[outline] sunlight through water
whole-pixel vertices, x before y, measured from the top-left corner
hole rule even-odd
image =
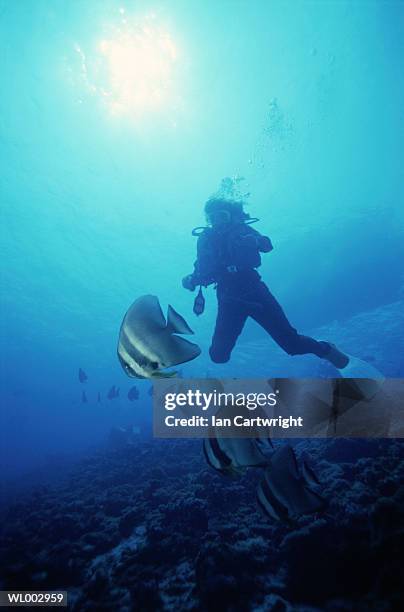
[[[175,84],[175,70],[178,59],[178,51],[169,32],[159,23],[154,13],[141,17],[127,16],[124,9],[120,9],[120,14],[116,24],[110,24],[94,43],[92,50],[85,50],[84,46],[76,42],[74,47],[80,63],[79,71],[86,88],[101,99],[111,114],[115,116],[125,116],[137,121],[147,114],[165,111],[172,112],[178,102],[178,94]]]

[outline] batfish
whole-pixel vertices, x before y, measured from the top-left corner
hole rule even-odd
[[[83,383],[87,381],[88,379],[88,377],[84,371],[80,367],[79,369],[78,376],[80,383]]]
[[[232,477],[240,477],[247,468],[264,468],[265,472],[257,488],[257,499],[259,504],[268,516],[277,520],[291,521],[301,515],[313,513],[325,510],[326,502],[314,489],[320,484],[316,475],[304,459],[299,470],[294,450],[288,445],[284,445],[273,452],[271,456],[262,452],[258,440],[253,438],[226,438],[212,437],[203,439],[203,447],[205,458],[209,465],[222,474]]]
[[[302,515],[323,511],[326,507],[326,502],[312,487],[318,484],[317,478],[309,466],[304,461],[301,471],[299,471],[295,454],[292,448],[288,445],[284,445],[273,453],[264,476],[257,489],[257,497],[259,504],[268,515],[277,520],[290,520]]]
[[[129,400],[130,401],[134,401],[138,399],[139,399],[139,391],[137,387],[135,386],[133,386],[128,392],[127,396]]]
[[[108,392],[107,397],[110,400],[115,398],[119,396],[119,388],[116,388],[115,385],[113,385]]]
[[[185,319],[169,305],[166,322],[158,298],[152,295],[143,295],[134,302],[125,315],[120,329],[117,353],[120,363],[128,376],[138,378],[169,377],[177,375],[175,371],[167,372],[162,371],[166,368],[193,360],[202,353],[199,346],[177,335],[180,334],[193,334]]]
[[[268,463],[268,459],[260,450],[255,439],[247,438],[224,438],[210,437],[203,440],[203,448],[206,460],[210,466],[225,475],[228,475],[233,477],[241,475],[246,467],[265,467]]]

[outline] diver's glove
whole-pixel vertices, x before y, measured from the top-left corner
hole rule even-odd
[[[196,287],[196,285],[192,274],[189,274],[182,279],[182,287],[190,291],[194,291]]]
[[[257,244],[259,251],[264,252],[262,253],[267,253],[273,250],[273,247],[271,239],[269,237],[260,235],[258,239]]]

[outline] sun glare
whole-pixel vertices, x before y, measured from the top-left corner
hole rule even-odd
[[[95,52],[85,53],[80,45],[76,44],[75,50],[80,56],[82,76],[91,92],[99,95],[113,115],[129,115],[135,119],[147,113],[173,108],[177,95],[175,88],[175,69],[178,58],[178,51],[169,33],[158,23],[154,14],[140,19],[131,19],[126,17],[124,9],[120,9],[119,21],[117,25],[108,29],[108,33],[96,44]]]

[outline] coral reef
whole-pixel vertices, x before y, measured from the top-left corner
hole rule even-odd
[[[398,440],[301,440],[293,443],[297,454],[309,455],[323,484],[323,492],[329,503],[326,514],[300,518],[294,525],[273,522],[259,513],[253,493],[260,474],[252,471],[239,480],[226,479],[206,466],[198,440],[141,440],[127,448],[98,451],[81,462],[70,475],[57,485],[40,487],[32,494],[3,512],[1,545],[2,569],[1,589],[64,589],[68,591],[71,610],[83,612],[106,610],[302,610],[383,610],[403,609],[404,600],[402,592],[404,493],[404,443]]]

